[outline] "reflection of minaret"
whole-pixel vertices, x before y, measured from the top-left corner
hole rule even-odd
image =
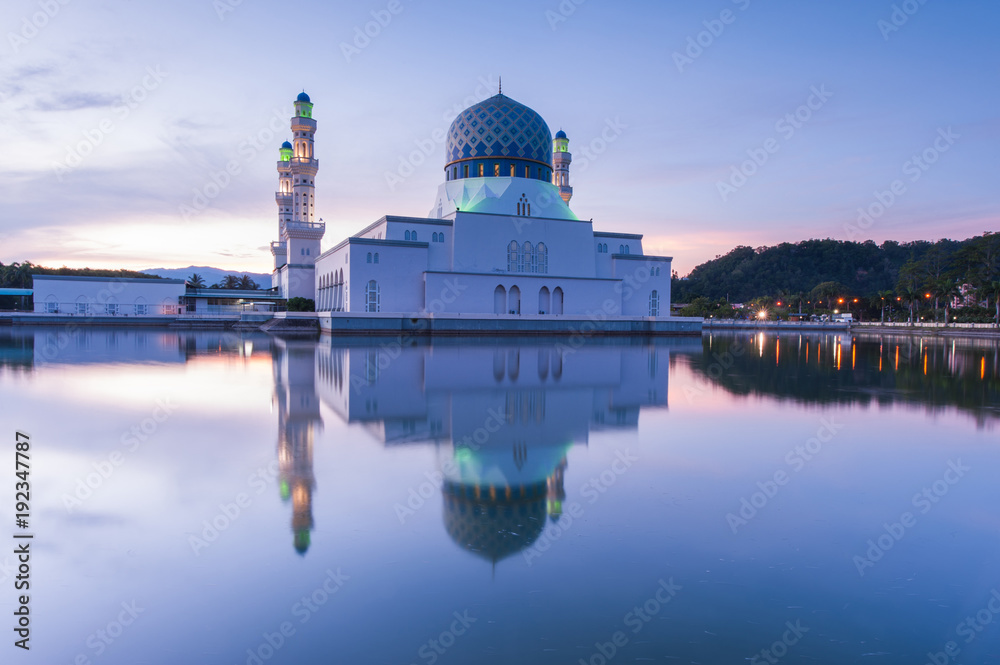
[[[304,555],[310,545],[310,533],[313,526],[312,509],[312,494],[315,484],[313,469],[313,445],[315,428],[323,428],[315,385],[315,343],[277,340],[274,356],[275,393],[278,406],[278,452],[280,488],[282,499],[292,499],[292,526],[295,550]]]
[[[566,496],[564,485],[564,475],[567,464],[567,459],[565,455],[552,474],[547,480],[547,504],[549,517],[553,522],[557,522],[562,514],[562,503]]]

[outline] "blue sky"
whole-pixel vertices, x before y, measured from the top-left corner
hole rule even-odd
[[[760,245],[814,238],[900,240],[966,237],[999,229],[996,155],[1000,154],[1000,51],[995,38],[1000,6],[981,2],[843,0],[610,2],[598,0],[509,1],[501,3],[404,0],[278,3],[261,0],[177,0],[167,3],[84,0],[8,0],[0,24],[0,188],[0,260],[83,267],[214,266],[265,272],[271,267],[267,243],[276,237],[275,164],[295,96],[304,88],[313,98],[317,121],[317,209],[328,225],[325,248],[385,214],[425,216],[443,177],[444,146],[432,140],[466,104],[493,93],[502,74],[505,94],[531,107],[571,138],[573,211],[602,230],[644,233],[646,252],[671,255],[680,274],[738,244]],[[419,162],[402,181],[389,185],[386,173],[399,173],[400,162]],[[859,227],[858,208],[881,212]],[[376,37],[354,41],[367,28]]]

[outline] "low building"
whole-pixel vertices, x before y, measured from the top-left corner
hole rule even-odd
[[[66,314],[74,315],[149,316],[176,315],[180,313],[180,300],[185,292],[185,282],[179,279],[98,277],[51,275],[33,275],[34,312],[39,313]]]

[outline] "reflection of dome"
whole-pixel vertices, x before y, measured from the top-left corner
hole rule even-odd
[[[446,161],[448,165],[461,160],[480,158],[501,158],[539,162],[550,167],[552,160],[552,139],[550,130],[540,115],[533,110],[507,97],[499,94],[470,107],[459,114],[449,129],[446,147]]]
[[[311,102],[310,98],[304,91],[298,95],[296,101],[298,102],[302,102],[311,103]]]
[[[546,483],[516,487],[495,487],[467,486],[446,482],[443,489],[445,503],[444,516],[446,529],[452,539],[463,548],[495,563],[529,547],[541,534],[546,522]]]
[[[295,550],[300,554],[304,555],[308,549],[311,541],[309,529],[301,529],[295,532],[294,543]]]

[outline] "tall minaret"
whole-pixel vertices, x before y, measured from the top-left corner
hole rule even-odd
[[[325,231],[325,224],[316,221],[315,196],[315,179],[319,165],[314,155],[314,136],[318,125],[312,116],[313,105],[308,95],[304,92],[298,95],[295,104],[295,116],[291,119],[292,141],[283,143],[279,151],[280,158],[277,164],[279,188],[275,195],[279,216],[279,241],[270,243],[274,261],[273,286],[278,288],[283,298],[301,297],[315,299],[315,260],[320,254],[321,241]]]
[[[569,183],[569,168],[572,161],[572,156],[568,148],[568,138],[564,131],[560,130],[556,135],[553,141],[553,175],[552,184],[556,185],[559,189],[560,195],[564,202],[568,204],[573,194],[573,190]]]

